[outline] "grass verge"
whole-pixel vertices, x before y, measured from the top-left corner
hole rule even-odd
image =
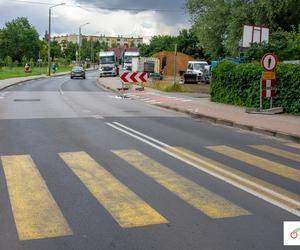
[[[20,77],[32,76],[37,75],[47,74],[47,67],[33,67],[31,73],[25,73],[23,67],[15,67],[11,68],[7,67],[4,67],[0,68],[0,80],[11,78]],[[71,67],[58,67],[57,73],[62,72],[67,72],[71,70]]]
[[[154,82],[150,82],[146,84],[145,83],[145,87],[147,87],[155,89],[162,91],[169,92],[192,92],[187,86],[180,84],[174,84],[173,82],[169,81],[152,81]]]

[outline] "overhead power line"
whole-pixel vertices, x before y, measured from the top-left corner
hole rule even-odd
[[[71,4],[67,4],[63,6],[72,7],[76,7],[81,8],[87,11],[107,10],[124,11],[134,11],[143,12],[147,11],[166,12],[176,12],[181,13],[185,11],[182,9],[167,9],[145,8],[120,8],[114,7],[98,6],[94,6],[78,4],[79,5]],[[10,0],[11,2],[15,2],[19,3],[28,4],[47,5],[50,6],[54,4],[56,3],[48,3],[36,1],[31,1],[23,0],[25,1],[19,0]]]

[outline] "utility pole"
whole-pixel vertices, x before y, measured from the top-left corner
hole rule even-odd
[[[51,6],[49,9],[49,20],[48,35],[48,76],[51,76],[51,47],[50,49],[51,43]]]
[[[48,72],[47,72],[49,77],[50,75],[51,77],[51,12],[52,8],[59,7],[57,6],[65,5],[65,3],[59,3],[61,4],[54,5],[50,7],[49,6],[49,11],[48,16],[49,14],[49,20],[48,25],[49,23],[48,32]]]
[[[177,57],[177,44],[175,44],[174,57],[174,86],[176,83],[176,77],[177,65],[176,61]]]
[[[80,48],[81,50],[81,28],[86,25],[91,24],[88,22],[86,23],[85,23],[79,26],[79,39],[78,54],[78,63],[77,64],[79,65],[81,61]]]

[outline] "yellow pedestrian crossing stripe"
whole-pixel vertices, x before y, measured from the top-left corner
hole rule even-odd
[[[290,179],[295,181],[300,182],[300,170],[298,170],[282,164],[274,162],[270,160],[259,157],[252,154],[248,153],[242,151],[231,147],[225,146],[209,146],[207,148],[213,151],[224,155],[240,161],[244,162],[248,164],[264,170]]]
[[[266,145],[250,145],[250,147],[275,155],[281,157],[295,161],[300,162],[300,155],[295,153],[290,152],[276,148]]]
[[[17,229],[18,235],[20,240],[30,240],[71,235],[72,232],[54,199],[48,189],[46,184],[33,161],[29,155],[19,155],[17,156],[2,156],[1,159],[6,179],[13,214]]]
[[[67,236],[72,235],[72,231],[62,213],[30,155],[14,155],[10,156],[0,156],[3,168],[13,215],[19,239],[24,240],[29,240]],[[124,228],[140,227],[150,225],[168,223],[168,220],[117,179],[85,152],[71,152],[69,153],[58,153],[61,158],[97,200],[110,214],[119,225]],[[250,215],[250,212],[200,185],[180,175],[136,150],[114,150],[115,154],[180,198],[213,219]],[[300,195],[294,193],[218,162],[183,148],[168,147],[167,150],[186,160],[201,170],[221,176],[223,180],[250,193],[254,194],[274,204],[287,210],[300,211]],[[226,146],[212,146],[207,148],[213,151],[273,173],[300,182],[300,171],[296,169]],[[266,145],[250,145],[250,147],[281,157],[300,162],[300,155]]]
[[[286,146],[292,147],[298,149],[300,149],[300,144],[290,143],[285,145],[288,145]]]
[[[181,147],[173,147],[168,149],[169,150],[199,167],[199,169],[204,169],[221,176],[227,179],[229,183],[239,185],[251,193],[256,193],[274,201],[279,202],[290,208],[295,209],[300,209],[300,195],[291,192],[287,190],[262,180],[238,170],[206,157]]]
[[[221,218],[232,217],[251,214],[247,210],[243,209],[227,200],[201,186],[181,176],[157,162],[149,158],[145,155],[135,150],[115,150],[114,153],[127,162],[150,177],[170,191],[172,192],[192,206],[200,210],[211,218]]]
[[[69,153],[60,153],[59,155],[84,184],[94,196],[106,209],[119,224],[122,228],[127,228],[158,224],[167,223],[168,221],[145,202],[128,188],[120,182],[85,152],[73,152]]]

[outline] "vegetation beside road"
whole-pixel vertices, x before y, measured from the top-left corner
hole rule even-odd
[[[173,81],[161,81],[155,80],[155,81],[147,83],[143,86],[166,92],[194,92],[205,93],[209,93],[209,85],[205,84],[182,84],[176,83],[175,85]]]
[[[32,72],[28,73],[27,74],[24,70],[24,67],[1,67],[0,70],[0,80],[11,78],[20,77],[31,76],[38,75],[47,74],[47,67],[36,67],[32,68]],[[63,72],[67,72],[71,70],[71,67],[63,66],[65,67],[58,67],[57,73]]]
[[[174,84],[173,82],[169,81],[157,81],[159,80],[149,83],[145,84],[145,87],[147,87],[155,89],[166,92],[189,92],[188,88],[186,86],[179,84]]]
[[[262,70],[259,62],[238,65],[224,60],[214,67],[210,85],[211,89],[211,101],[250,107],[254,107],[259,108],[260,83],[259,85]],[[300,84],[299,86],[300,78],[300,64],[282,64],[282,63],[277,66],[276,73],[277,78],[276,83],[276,97],[273,98],[273,107],[283,107],[284,112],[294,114],[300,115]],[[264,105],[265,108],[269,108],[269,102],[265,100]]]

